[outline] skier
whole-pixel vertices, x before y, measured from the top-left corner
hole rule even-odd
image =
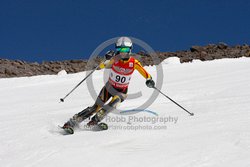
[[[151,88],[155,87],[155,83],[152,79],[151,75],[143,68],[141,64],[138,60],[131,56],[131,52],[133,45],[131,39],[127,37],[120,37],[117,41],[115,45],[116,49],[116,52],[112,51],[107,52],[105,56],[106,60],[105,62],[100,64],[99,66],[101,69],[106,68],[110,68],[109,80],[101,90],[93,106],[89,107],[78,113],[73,116],[70,120],[66,122],[62,128],[70,133],[74,133],[73,129],[80,123],[86,119],[92,117],[90,121],[86,124],[90,127],[93,127],[97,125],[103,130],[108,128],[106,124],[100,123],[107,114],[116,108],[117,105],[125,100],[127,96],[128,87],[130,82],[131,76],[135,69],[146,79],[146,85]],[[108,104],[104,104],[111,98],[112,98]]]

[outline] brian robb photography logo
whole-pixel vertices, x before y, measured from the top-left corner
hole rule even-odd
[[[109,123],[109,129],[114,130],[135,130],[133,131],[142,130],[167,130],[167,127],[172,124],[172,125],[177,123],[178,119],[178,117],[166,116],[159,116],[156,112],[149,110],[141,110],[136,109],[132,110],[128,110],[119,112],[122,114],[128,114],[134,112],[140,112],[149,113],[146,115],[142,115],[144,116],[138,115],[118,115],[108,116],[105,118],[105,122]]]
[[[156,116],[152,115],[148,116],[128,115],[124,116],[115,114],[105,116],[104,120],[108,125],[109,126],[109,130],[121,130],[130,131],[149,130],[167,130],[169,126],[171,126],[177,124],[178,120],[178,117],[168,116]]]

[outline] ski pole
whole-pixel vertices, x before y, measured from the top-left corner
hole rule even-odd
[[[93,70],[80,82],[66,95],[64,96],[66,97],[60,98],[61,103],[62,102],[64,102],[64,101],[73,91],[87,79],[99,66],[98,66]]]
[[[189,116],[194,116],[194,113],[192,113],[187,110],[179,104],[165,94],[158,89],[159,88],[153,87],[155,89],[160,93],[163,95],[171,101],[181,108],[185,111],[191,115]]]

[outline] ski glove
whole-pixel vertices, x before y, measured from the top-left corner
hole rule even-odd
[[[148,78],[146,81],[146,85],[150,88],[154,88],[155,86],[155,82],[151,79],[153,78]]]
[[[115,57],[115,52],[111,50],[109,51],[105,54],[105,58],[106,60],[110,60],[114,55]]]

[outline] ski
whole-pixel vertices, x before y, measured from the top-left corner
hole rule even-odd
[[[97,132],[98,131],[108,130],[108,125],[106,123],[100,122],[102,123],[97,124],[95,128],[96,128]]]
[[[101,131],[108,130],[108,125],[105,123],[102,122],[95,125],[89,126],[88,125],[88,129],[90,129],[92,131]]]
[[[101,131],[108,130],[108,125],[105,123],[102,122],[98,124],[91,127],[88,127],[93,131]],[[59,128],[63,130],[63,133],[61,134],[66,135],[70,135],[74,134],[74,129],[70,127],[65,128],[59,125],[58,126]]]

